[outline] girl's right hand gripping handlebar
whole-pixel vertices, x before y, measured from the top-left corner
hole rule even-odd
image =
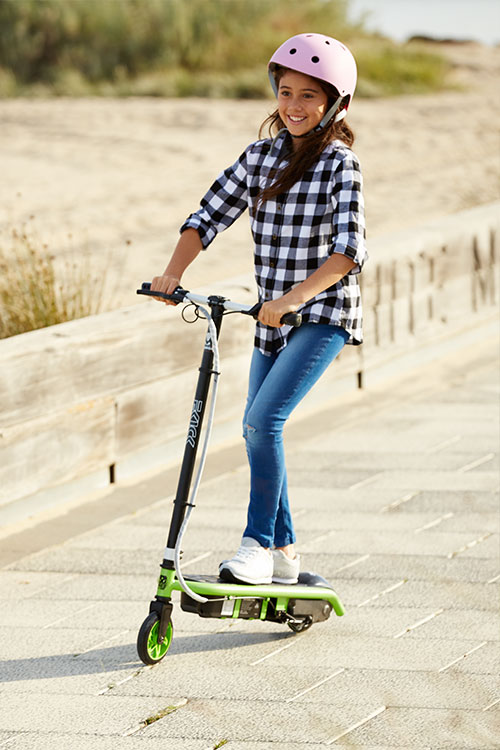
[[[189,292],[181,287],[177,287],[172,294],[167,294],[160,292],[151,290],[151,283],[145,281],[137,292],[137,294],[159,298],[179,303],[184,302],[191,302],[195,304],[209,305],[214,301],[221,305],[229,312],[238,312],[242,314],[249,315],[257,320],[262,303],[257,303],[252,306],[236,303],[221,297],[209,298]],[[300,327],[302,321],[302,317],[300,313],[291,312],[283,315],[280,322],[295,327]]]

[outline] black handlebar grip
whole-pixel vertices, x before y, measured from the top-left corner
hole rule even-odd
[[[188,292],[180,287],[177,287],[172,294],[168,294],[157,291],[151,291],[151,282],[143,282],[141,285],[141,289],[137,289],[136,292],[138,294],[162,299],[171,301],[177,304],[184,301],[185,296]]]
[[[282,324],[286,324],[295,327],[300,327],[302,323],[302,315],[299,313],[290,312],[283,315],[280,321]]]

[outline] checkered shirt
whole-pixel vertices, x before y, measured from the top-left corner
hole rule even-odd
[[[249,146],[234,164],[220,174],[203,198],[199,210],[189,216],[180,229],[195,228],[198,232],[205,249],[220,232],[227,228],[248,208],[255,247],[254,254],[255,275],[261,302],[278,298],[308,277],[333,253],[343,254],[355,262],[355,267],[339,282],[317,295],[300,308],[304,322],[331,324],[344,328],[350,335],[348,343],[358,344],[362,343],[362,311],[360,290],[357,276],[366,258],[362,179],[357,156],[338,139],[327,146],[318,160],[289,191],[258,206],[258,193],[272,181],[272,171],[284,166],[288,154],[287,133],[281,133],[273,142],[269,139],[257,141]],[[255,344],[265,355],[280,351],[286,344],[291,327],[271,328],[257,322]]]

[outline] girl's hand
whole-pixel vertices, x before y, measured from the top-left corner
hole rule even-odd
[[[180,280],[181,279],[169,274],[163,274],[162,276],[154,277],[151,283],[151,291],[157,291],[168,294],[172,294],[177,287],[180,286]],[[155,297],[156,300],[163,302],[168,305],[175,305],[176,303],[172,301],[163,299],[159,297]]]
[[[272,327],[282,327],[281,319],[283,315],[289,312],[295,312],[300,305],[287,300],[286,297],[281,297],[274,300],[264,303],[259,311],[258,320],[263,324]]]

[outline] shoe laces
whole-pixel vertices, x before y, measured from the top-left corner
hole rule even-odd
[[[241,546],[236,553],[234,559],[245,561],[249,560],[254,557],[258,554],[261,548],[255,546],[251,547],[245,547]]]

